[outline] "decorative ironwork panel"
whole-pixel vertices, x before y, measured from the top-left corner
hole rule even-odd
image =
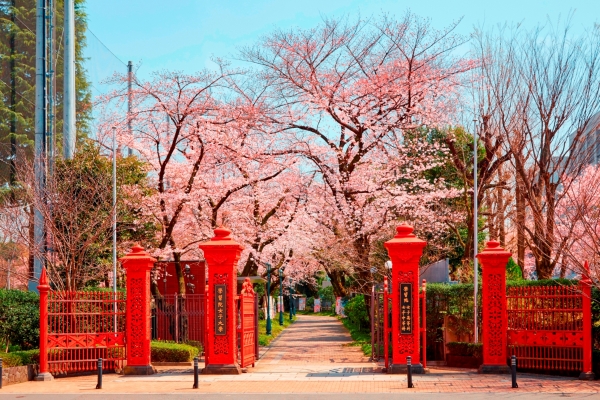
[[[125,346],[126,304],[125,293],[119,292],[115,294],[110,292],[80,292],[48,291],[48,329],[45,347],[47,351],[49,372],[55,375],[78,372],[93,371],[97,370],[97,359],[101,357],[104,361],[104,369],[122,371],[126,354]]]
[[[519,368],[524,370],[541,371],[584,371],[584,350],[586,346],[586,334],[591,335],[584,330],[585,318],[589,318],[590,310],[586,311],[584,290],[581,285],[515,287],[507,289],[508,343],[509,355],[517,355]]]

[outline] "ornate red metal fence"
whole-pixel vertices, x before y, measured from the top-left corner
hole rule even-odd
[[[181,295],[175,294],[173,295],[165,295],[161,297],[153,297],[152,302],[152,338],[159,340],[168,340],[178,342],[194,341],[199,342],[204,346],[205,342],[206,329],[205,294],[191,294]]]
[[[392,333],[391,319],[392,299],[389,292],[388,279],[384,277],[383,291],[377,291],[373,285],[371,296],[371,337],[372,361],[384,360],[386,370],[390,363],[390,337]],[[423,368],[426,368],[426,283],[424,279],[422,285],[419,295],[419,330],[422,341],[420,350]]]
[[[99,292],[82,292],[48,291],[47,296],[47,335],[41,335],[40,351],[46,351],[48,371],[53,375],[96,370],[98,358],[102,358],[104,362],[104,369],[120,371],[123,367],[126,358],[125,343],[126,305],[125,293]]]
[[[508,355],[517,355],[519,369],[550,372],[554,371],[591,372],[591,322],[591,305],[589,284],[583,279],[578,286],[555,286],[515,287],[507,289],[508,345]]]
[[[253,289],[252,284],[247,277],[243,284],[243,288],[239,297],[239,320],[238,331],[240,354],[240,366],[243,368],[247,367],[251,365],[254,366],[256,358],[255,347],[256,334],[255,319],[255,293]]]

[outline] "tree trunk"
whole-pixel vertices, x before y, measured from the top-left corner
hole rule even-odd
[[[525,278],[525,233],[524,229],[525,223],[525,199],[523,193],[523,191],[521,179],[517,173],[516,180],[515,194],[516,206],[516,217],[517,239],[517,263],[521,269],[523,278]]]

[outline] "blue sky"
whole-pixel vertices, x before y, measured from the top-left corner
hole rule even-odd
[[[323,16],[361,15],[370,16],[385,12],[401,17],[408,8],[417,15],[430,17],[434,26],[445,26],[462,17],[458,33],[469,34],[475,26],[489,27],[506,22],[523,24],[531,26],[549,19],[555,21],[560,17],[565,18],[573,11],[572,23],[574,30],[580,31],[600,21],[600,0],[418,0],[414,2],[395,0],[301,0],[292,1],[256,0],[251,1],[233,0],[87,0],[87,8],[90,30],[123,62],[130,60],[139,67],[138,76],[147,76],[153,71],[164,69],[192,72],[211,66],[210,56],[228,57],[234,55],[237,47],[251,44],[264,35],[275,29],[297,27],[308,28],[316,25]],[[89,41],[90,69],[108,70],[121,67],[97,42],[94,37]]]

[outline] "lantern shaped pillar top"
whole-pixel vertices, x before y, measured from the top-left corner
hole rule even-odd
[[[132,269],[141,270],[151,270],[157,260],[149,255],[139,244],[135,244],[130,252],[125,256],[119,259],[124,269],[128,270]]]
[[[482,268],[500,268],[505,269],[508,261],[512,254],[501,247],[498,241],[491,240],[487,242],[484,250],[477,255],[477,258],[483,263]]]
[[[407,357],[411,356],[412,364],[412,372],[417,373],[423,373],[424,369],[420,360],[419,335],[419,260],[427,243],[414,235],[412,226],[404,224],[397,227],[395,237],[384,243],[392,263],[391,297],[392,301],[392,362],[386,372],[391,373],[407,373]]]
[[[231,238],[231,231],[223,227],[214,229],[215,236],[211,239],[200,244],[199,248],[203,251],[208,273],[208,289],[206,293],[206,299],[207,331],[205,347],[205,367],[201,373],[205,374],[240,374],[241,370],[237,357],[236,326],[236,308],[235,297],[237,293],[237,263],[240,257],[243,247]]]

